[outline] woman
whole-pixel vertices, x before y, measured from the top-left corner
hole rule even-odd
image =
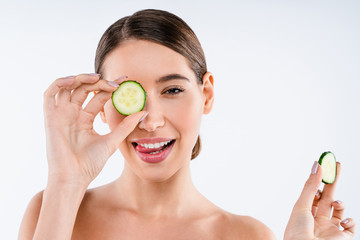
[[[232,214],[221,209],[202,196],[193,185],[190,174],[190,161],[198,155],[200,150],[199,129],[202,115],[211,112],[214,99],[214,77],[207,69],[204,55],[199,41],[188,25],[175,15],[161,10],[144,10],[119,20],[109,27],[101,38],[96,54],[95,69],[98,74],[83,74],[56,79],[44,93],[44,108],[49,170],[47,188],[33,197],[27,209],[20,230],[18,239],[275,239],[269,228],[254,218]],[[355,224],[352,219],[343,219],[343,203],[332,201],[336,184],[326,186],[322,194],[316,191],[321,181],[321,167],[315,162],[310,176],[298,201],[295,206],[285,233],[285,239],[312,239],[316,237],[327,239],[352,239]],[[148,94],[144,110],[126,117],[118,113],[109,98],[118,85],[126,79],[139,81]],[[124,169],[118,180],[94,189],[86,189],[92,180],[99,174],[108,158],[119,148],[125,160]],[[93,129],[93,121],[98,112],[111,129],[109,134],[100,137]],[[92,90],[97,93],[83,109],[83,103]],[[329,220],[332,206],[335,210]],[[338,229],[341,224],[343,231]]]

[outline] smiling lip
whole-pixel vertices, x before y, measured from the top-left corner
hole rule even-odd
[[[158,163],[164,161],[171,152],[172,149],[175,143],[175,139],[167,138],[149,138],[145,139],[138,139],[132,142],[135,151],[139,158],[145,162],[150,163]],[[164,142],[169,142],[167,141],[172,141],[168,144],[157,148],[146,148],[138,144],[152,144]],[[154,154],[152,154],[154,152],[158,152]]]
[[[150,138],[136,139],[131,142],[133,143],[137,143],[137,144],[141,143],[143,144],[147,143],[147,144],[160,142],[164,142],[174,140],[173,138],[166,138],[160,137],[162,138],[158,137],[160,138]]]

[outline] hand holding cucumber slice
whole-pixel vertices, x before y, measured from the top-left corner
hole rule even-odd
[[[320,157],[319,162],[318,160],[319,165],[321,165],[323,171],[322,182],[326,184],[331,184],[335,182],[337,169],[336,160],[335,156],[332,152],[328,151],[330,152],[324,152]]]
[[[113,92],[112,97],[112,102],[116,110],[121,114],[126,115],[130,115],[134,113],[139,112],[145,107],[146,97],[146,93],[144,89],[141,84],[135,81],[129,80],[121,83],[117,89]]]

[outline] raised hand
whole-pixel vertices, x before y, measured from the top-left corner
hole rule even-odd
[[[341,166],[339,162],[337,162],[337,177],[335,183],[325,185],[322,193],[318,189],[321,183],[322,175],[322,170],[320,165],[316,161],[314,163],[311,174],[307,181],[299,198],[294,207],[289,221],[285,231],[284,240],[304,240],[315,239],[338,240],[343,240],[352,239],[355,229],[355,223],[353,219],[349,218],[344,219],[344,203],[340,201],[334,201],[335,188],[338,181],[341,170]],[[343,229],[339,229],[341,225]],[[331,212],[333,207],[333,214]]]
[[[106,135],[99,135],[93,128],[93,123],[96,116],[110,98],[113,91],[116,89],[117,83],[100,79],[100,76],[96,74],[80,74],[80,75],[57,79],[51,84],[44,94],[44,109],[46,136],[47,155],[49,170],[49,176],[48,181],[52,181],[81,184],[87,186],[97,176],[104,166],[109,157],[114,153],[120,144],[137,125],[144,112],[140,112],[127,117],[123,120],[119,126],[110,133]],[[97,93],[83,109],[83,104],[91,91],[96,91]]]

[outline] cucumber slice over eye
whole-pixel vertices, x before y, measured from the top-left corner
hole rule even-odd
[[[125,115],[130,115],[137,112],[141,111],[145,107],[146,97],[146,93],[144,89],[141,84],[137,82],[132,80],[128,80],[121,83],[117,89],[112,93],[112,102],[115,108],[120,114]]]
[[[321,165],[323,174],[322,178],[322,182],[326,184],[331,184],[335,182],[337,169],[336,160],[335,156],[332,152],[328,151],[330,152],[325,152],[321,155],[319,161],[317,162]]]

